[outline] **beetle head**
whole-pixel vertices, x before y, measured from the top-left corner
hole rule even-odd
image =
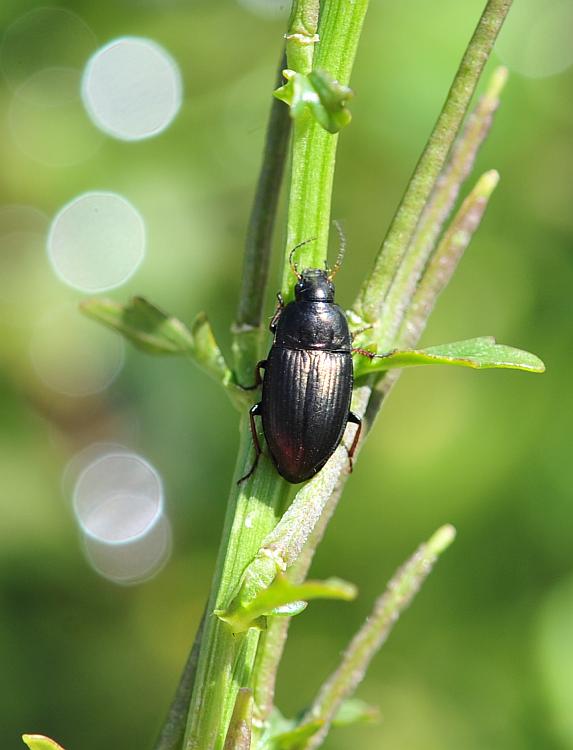
[[[326,302],[333,302],[335,290],[334,285],[327,270],[317,269],[305,269],[302,273],[298,275],[299,280],[295,287],[295,296],[297,301],[317,302],[321,301]]]

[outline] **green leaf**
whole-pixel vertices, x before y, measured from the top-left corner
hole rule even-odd
[[[342,703],[332,722],[334,727],[341,727],[350,726],[359,723],[375,723],[380,719],[379,709],[359,699],[352,698],[347,700]]]
[[[81,310],[89,317],[121,333],[137,347],[151,354],[189,354],[193,349],[194,343],[192,334],[183,323],[167,314],[143,298],[135,296],[127,306],[104,298],[92,298],[81,303]]]
[[[300,723],[295,720],[285,718],[275,709],[270,719],[269,732],[263,739],[262,750],[298,750],[306,745],[306,741],[315,735],[324,725],[323,720],[318,719]],[[354,725],[358,723],[372,723],[379,719],[378,709],[358,699],[350,699],[343,702],[332,722],[333,727],[344,727]]]
[[[234,633],[244,632],[252,627],[262,629],[266,629],[266,617],[278,614],[283,615],[293,615],[302,612],[305,607],[307,601],[318,598],[327,599],[339,599],[348,601],[355,598],[357,591],[355,586],[337,578],[331,578],[324,581],[307,581],[301,584],[293,584],[284,574],[279,573],[268,587],[263,588],[253,596],[244,601],[243,590],[236,596],[228,609],[214,611],[217,616],[232,627]]]
[[[324,71],[313,70],[308,76],[286,69],[283,73],[288,82],[273,93],[275,97],[285,102],[290,108],[293,119],[300,117],[304,112],[309,111],[322,127],[330,133],[337,133],[351,121],[351,114],[346,105],[353,94],[351,89],[340,84]]]
[[[303,745],[322,728],[323,722],[318,720],[315,722],[309,722],[303,725],[293,726],[293,728],[282,733],[269,738],[268,742],[265,744],[265,748],[272,748],[272,750],[296,750]]]
[[[441,364],[461,366],[477,369],[499,368],[514,369],[536,373],[544,373],[545,364],[535,355],[513,347],[496,344],[494,337],[481,337],[462,341],[420,349],[396,349],[372,359],[362,355],[356,359],[355,377],[361,377],[390,369],[421,365]]]
[[[42,735],[32,734],[24,734],[22,738],[25,744],[32,750],[63,750],[63,748],[56,742]]]
[[[167,314],[144,298],[134,297],[126,306],[106,298],[92,298],[81,303],[81,311],[91,318],[122,334],[138,348],[148,353],[163,355],[182,355],[191,357],[201,367],[217,380],[227,383],[231,381],[231,374],[217,345],[209,323],[204,313],[199,313],[189,329],[179,320]]]

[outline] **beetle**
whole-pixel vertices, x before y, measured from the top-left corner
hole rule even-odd
[[[344,311],[334,302],[335,290],[333,279],[340,266],[344,249],[344,242],[333,270],[312,268],[299,272],[296,264],[292,262],[293,253],[309,240],[294,247],[290,254],[290,265],[298,280],[294,288],[295,299],[285,306],[282,296],[278,294],[278,306],[268,328],[275,335],[267,358],[256,365],[254,389],[262,383],[262,399],[249,410],[250,426],[256,458],[250,471],[238,481],[245,481],[255,470],[262,452],[254,417],[261,416],[264,436],[272,459],[280,475],[293,484],[304,482],[320,471],[339,445],[349,422],[358,426],[348,453],[350,471],[361,430],[361,419],[350,410],[353,382],[352,351],[358,351],[370,356],[369,352],[353,350],[352,339]]]

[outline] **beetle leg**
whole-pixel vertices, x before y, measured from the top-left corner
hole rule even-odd
[[[278,302],[277,307],[270,322],[269,327],[270,330],[273,334],[276,330],[277,324],[281,314],[284,307],[284,300],[280,291],[277,294],[277,300]]]
[[[255,369],[255,381],[254,385],[250,386],[239,386],[244,390],[254,390],[260,386],[262,382],[262,378],[260,372],[261,369],[265,369],[268,360],[261,360],[256,364]]]
[[[247,473],[236,482],[239,484],[248,479],[254,472],[257,466],[262,451],[256,427],[254,418],[256,415],[261,416],[261,403],[256,403],[249,411],[250,427],[255,453],[255,458],[252,467]]]
[[[358,347],[351,349],[351,353],[356,353],[367,357],[371,360],[377,358],[386,358],[391,353],[389,352],[386,354],[378,354],[363,348]]]
[[[357,415],[352,412],[349,412],[347,422],[349,422],[357,425],[357,429],[354,436],[350,449],[347,449],[348,454],[349,468],[350,474],[353,469],[353,458],[360,436],[362,428],[362,419]]]
[[[352,342],[358,336],[368,330],[371,330],[374,326],[371,324],[364,326],[353,331],[351,331],[351,336]]]

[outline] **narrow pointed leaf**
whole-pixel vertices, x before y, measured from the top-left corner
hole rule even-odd
[[[24,734],[22,738],[25,744],[32,750],[63,750],[63,748],[57,743],[49,738],[42,735],[32,734]]]
[[[305,743],[322,728],[323,722],[318,720],[314,722],[309,722],[303,725],[294,726],[293,728],[280,734],[270,738],[265,747],[271,750],[297,750],[305,745]]]
[[[301,726],[318,721],[322,721],[322,727],[296,750],[312,750],[322,744],[327,733],[344,702],[351,696],[363,677],[373,657],[387,639],[402,612],[411,602],[432,569],[439,556],[450,546],[455,537],[455,528],[450,525],[445,525],[437,530],[427,542],[421,545],[412,557],[399,569],[375,604],[373,611],[350,643],[343,655],[340,665],[321,688],[313,704],[301,721]]]
[[[81,303],[81,310],[89,317],[121,333],[137,347],[151,354],[188,354],[194,349],[193,335],[182,322],[170,316],[154,305],[141,297],[134,297],[126,306],[106,298],[92,298]]]
[[[259,591],[255,596],[244,603],[241,590],[227,610],[216,610],[215,614],[222,620],[230,625],[235,633],[242,632],[252,627],[261,628],[265,627],[264,617],[271,616],[279,609],[281,615],[288,614],[283,608],[295,604],[291,614],[298,614],[304,609],[301,604],[313,599],[339,599],[348,601],[354,599],[357,592],[355,586],[337,578],[331,578],[324,581],[307,581],[301,584],[292,584],[284,574],[278,574],[269,586]]]
[[[360,377],[374,373],[391,369],[422,365],[440,364],[462,366],[477,369],[499,368],[506,369],[514,369],[536,373],[544,373],[545,365],[536,355],[513,347],[497,344],[493,337],[480,337],[422,349],[396,349],[370,360],[366,356],[362,356],[357,364],[355,376]]]
[[[194,320],[190,329],[180,321],[141,297],[134,297],[126,306],[109,299],[95,298],[84,301],[81,305],[82,312],[91,318],[122,334],[138,348],[148,353],[162,355],[180,355],[192,357],[198,365],[219,381],[230,382],[230,374],[215,340],[211,327],[204,313],[199,313]]]
[[[334,727],[345,727],[360,723],[374,723],[380,720],[380,716],[379,709],[359,699],[352,698],[347,700],[342,703],[335,716],[332,723]]]

